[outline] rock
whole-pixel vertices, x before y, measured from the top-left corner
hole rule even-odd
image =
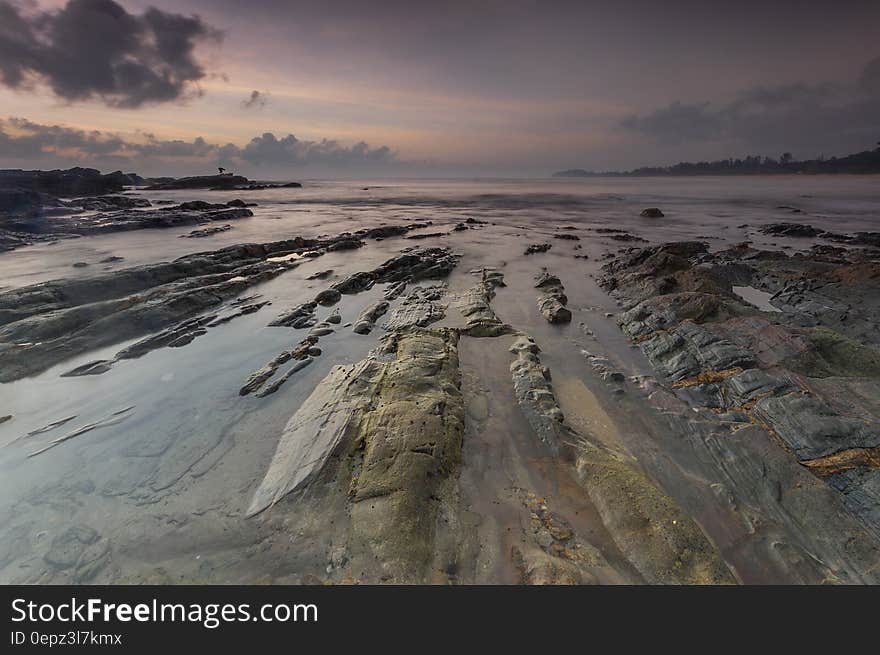
[[[363,246],[364,242],[359,239],[343,239],[334,243],[327,247],[328,251],[350,250],[359,248]]]
[[[643,209],[640,213],[640,217],[653,218],[659,218],[664,217],[664,213],[660,209],[655,207]]]
[[[235,190],[245,191],[270,189],[291,188],[302,188],[302,184],[298,182],[288,182],[290,183],[278,184],[260,184],[250,183],[242,185],[237,185],[230,188]],[[211,190],[229,190],[229,186],[220,186],[212,187]]]
[[[383,300],[372,304],[363,310],[356,320],[352,329],[355,333],[362,334],[368,334],[371,332],[376,320],[387,312],[389,305],[388,301]]]
[[[613,240],[623,242],[646,242],[646,239],[627,233],[622,233],[618,234],[612,234],[607,237]]]
[[[439,303],[446,290],[445,284],[426,286],[415,286],[393,311],[383,327],[390,331],[400,331],[416,327],[424,327],[443,318],[445,314],[445,307]]]
[[[425,330],[416,328],[392,332],[377,351],[354,365],[335,366],[289,420],[282,434],[276,453],[247,510],[249,516],[266,510],[292,492],[308,490],[309,498],[326,499],[350,518],[332,528],[339,537],[319,566],[322,573],[343,578],[354,573],[364,582],[426,583],[432,579],[432,564],[441,545],[435,531],[442,517],[449,515],[456,501],[452,491],[460,462],[464,420],[457,355],[458,334],[453,329]],[[291,502],[298,503],[306,496],[296,495]]]
[[[342,295],[339,290],[333,288],[329,288],[318,293],[315,297],[314,302],[326,306],[330,306],[336,303],[340,300]]]
[[[821,231],[816,229],[809,225],[796,223],[773,223],[761,227],[760,231],[764,234],[776,236],[810,238],[819,236]]]
[[[65,170],[53,170],[49,171],[8,169],[0,171],[0,189],[25,189],[53,196],[62,197],[92,196],[120,192],[129,181],[125,175],[118,171],[104,175],[94,169],[76,167]]]
[[[772,396],[758,401],[754,407],[754,414],[772,428],[792,449],[798,458],[803,460],[823,457],[850,448],[872,447],[880,445],[880,432],[859,420],[841,416],[829,406],[810,395],[802,393],[792,393],[781,396]]]
[[[495,295],[496,288],[505,286],[503,275],[499,272],[488,269],[480,269],[476,272],[481,276],[481,281],[468,289],[456,299],[456,303],[461,313],[467,321],[462,333],[472,337],[494,337],[514,332],[512,327],[500,321],[496,315],[490,304]]]
[[[84,210],[93,211],[107,211],[151,207],[151,202],[147,199],[134,196],[116,195],[118,196],[101,196],[86,198],[82,198],[72,202],[71,204]]]
[[[306,276],[306,280],[312,280],[325,279],[333,274],[333,269],[327,269],[329,270],[319,271],[307,277]]]
[[[544,291],[543,295],[538,298],[538,307],[542,315],[551,323],[565,323],[570,322],[572,317],[571,313],[565,306],[567,298],[564,292],[564,288],[558,277],[544,271],[536,277],[535,287]]]
[[[456,266],[458,259],[449,248],[419,248],[391,258],[372,271],[377,282],[415,281],[429,279],[445,278]]]
[[[193,189],[231,189],[248,185],[250,182],[246,177],[230,174],[186,177],[174,179],[174,178],[156,182],[146,188],[151,191],[156,190]]]
[[[221,226],[216,226],[202,229],[194,230],[185,235],[181,235],[180,238],[203,238],[227,231],[231,230],[233,228],[229,223]]]
[[[10,414],[8,415],[0,416],[0,424],[6,423],[7,422],[13,419],[15,417],[14,416]]]
[[[531,337],[524,335],[517,338],[509,349],[516,357],[510,366],[516,399],[522,411],[538,438],[550,447],[555,455],[559,453],[569,432],[568,428],[564,425],[564,416],[556,400],[547,371],[542,365],[538,356],[540,349]]]
[[[557,239],[566,240],[579,241],[580,237],[576,235],[567,233],[563,233],[561,234],[554,234],[553,237]]]
[[[302,340],[293,350],[282,352],[265,365],[250,375],[239,391],[239,395],[243,396],[260,390],[267,381],[272,378],[280,367],[291,360],[304,361],[313,356],[311,352],[318,341],[318,336],[311,335]]]
[[[789,456],[832,483],[840,483],[844,502],[876,534],[880,534],[880,516],[867,501],[873,468],[867,459],[847,455],[880,447],[880,406],[864,399],[880,394],[880,354],[876,327],[880,320],[880,267],[848,252],[830,252],[825,247],[790,256],[777,251],[759,251],[747,243],[712,253],[695,241],[624,251],[605,265],[601,284],[627,308],[617,317],[622,330],[636,341],[657,372],[670,381],[676,395],[706,418],[729,429],[754,429],[751,440],[762,434],[767,441],[784,443]],[[731,292],[734,284],[771,292],[774,306],[782,310],[772,321]],[[810,226],[786,223],[764,226],[768,234],[811,238],[820,235]],[[847,474],[845,483],[835,467],[845,459],[856,473]],[[779,489],[774,498],[776,503],[787,490]]]
[[[112,365],[112,361],[108,360],[97,360],[77,367],[65,373],[61,374],[61,377],[71,377],[87,375],[97,375],[109,371]]]
[[[446,233],[440,232],[434,232],[430,233],[419,233],[406,236],[407,239],[414,240],[418,240],[437,237],[446,236]]]
[[[334,284],[331,288],[341,294],[350,294],[359,293],[367,290],[372,287],[376,280],[374,272],[357,272]]]
[[[395,299],[406,289],[407,283],[406,281],[403,281],[395,283],[389,284],[383,293],[383,298],[386,300],[391,301]]]
[[[524,253],[525,255],[529,255],[534,254],[547,252],[552,246],[548,242],[543,244],[533,244],[528,246]]]
[[[263,511],[293,491],[319,483],[319,479],[355,464],[358,473],[350,478],[348,502],[349,525],[345,527],[346,554],[352,568],[364,580],[419,583],[428,582],[435,550],[435,527],[441,507],[450,503],[445,481],[454,479],[459,464],[464,423],[457,355],[457,336],[454,330],[415,330],[395,335],[388,345],[393,359],[385,362],[371,356],[352,366],[335,366],[296,412],[283,431],[276,454],[248,509],[248,516]]]
[[[526,418],[539,438],[557,452],[567,450],[574,443],[577,470],[582,484],[599,512],[605,526],[625,556],[650,584],[734,584],[735,579],[718,553],[693,520],[666,494],[653,483],[634,463],[579,434],[566,424],[547,374],[539,358],[540,350],[534,340],[525,335],[518,338],[510,348],[515,356],[511,369],[517,401]]]
[[[307,327],[308,325],[303,324],[303,320],[309,321],[311,320],[315,322],[314,313],[317,306],[317,302],[309,302],[298,305],[286,313],[280,316],[269,324],[271,326],[282,326],[298,328],[303,327]]]
[[[296,360],[286,372],[265,388],[256,393],[257,397],[265,397],[274,393],[291,377],[301,370],[309,365],[315,360],[309,356],[302,359]]]

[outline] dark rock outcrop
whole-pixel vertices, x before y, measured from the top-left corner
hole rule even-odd
[[[527,247],[524,253],[526,255],[536,254],[541,253],[545,253],[553,246],[547,242],[542,244],[532,244]]]
[[[119,171],[107,174],[103,174],[94,169],[76,167],[65,170],[52,170],[48,171],[11,169],[0,170],[0,190],[16,189],[59,197],[94,196],[121,192],[125,185],[131,183],[128,176]]]
[[[711,254],[702,243],[686,242],[624,251],[606,265],[601,284],[625,305],[618,319],[621,329],[636,342],[658,373],[682,400],[723,424],[739,430],[756,424],[782,443],[793,457],[842,492],[845,502],[873,533],[880,535],[880,514],[870,507],[880,499],[875,487],[880,469],[873,458],[860,455],[880,446],[880,406],[866,398],[880,396],[880,264],[862,259],[858,253],[834,252],[832,257],[822,248],[788,257],[785,253],[756,250],[745,244]],[[734,293],[734,284],[765,291],[778,311],[771,320]],[[820,234],[808,226],[780,224],[771,227],[774,234],[809,238]]]
[[[247,177],[230,174],[218,174],[220,175],[197,176],[167,179],[160,181],[155,180],[146,190],[166,190],[189,189],[210,189],[214,188],[225,189],[235,189],[238,187],[246,187],[250,182]]]

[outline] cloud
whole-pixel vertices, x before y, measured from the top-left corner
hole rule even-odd
[[[723,122],[720,116],[712,110],[709,103],[687,104],[676,102],[665,108],[658,109],[643,117],[635,115],[627,117],[621,122],[621,126],[628,130],[650,136],[669,143],[677,143],[694,140],[711,140],[719,137],[723,129]]]
[[[97,98],[114,107],[135,108],[148,104],[181,100],[200,94],[197,83],[207,75],[193,54],[199,42],[220,38],[220,33],[196,17],[170,13],[151,7],[140,15],[131,14],[113,0],[69,0],[60,10],[29,13],[6,0],[0,0],[0,83],[15,89],[29,89],[37,82],[44,82],[61,99],[72,102]]]
[[[859,87],[862,92],[869,95],[880,96],[880,57],[877,57],[866,65],[859,80]]]
[[[243,109],[262,108],[267,104],[269,99],[269,94],[266,92],[261,92],[257,90],[253,90],[247,99],[243,100],[241,104]]]
[[[64,126],[39,124],[23,118],[0,119],[0,151],[8,160],[68,162],[99,164],[103,162],[135,167],[146,162],[190,162],[194,164],[234,166],[248,164],[258,167],[271,167],[277,170],[315,166],[330,169],[391,163],[397,160],[395,154],[388,146],[372,147],[363,141],[349,147],[332,140],[311,141],[299,139],[291,134],[279,139],[271,131],[255,137],[243,147],[230,143],[217,145],[197,136],[191,141],[162,139],[146,132],[137,140],[124,138],[116,134],[76,129]]]
[[[689,142],[733,142],[752,147],[800,149],[811,154],[826,150],[843,152],[871,147],[880,135],[880,58],[876,58],[865,66],[857,83],[853,85],[823,83],[817,84],[796,83],[771,87],[756,87],[741,92],[730,102],[724,104],[676,102],[643,115],[631,115],[620,121],[620,127],[629,132],[650,138],[660,143],[677,144]]]
[[[297,166],[312,164],[328,165],[332,167],[348,166],[356,164],[389,162],[395,157],[387,146],[373,148],[364,142],[360,142],[350,147],[343,146],[334,140],[309,141],[297,139],[292,133],[279,140],[273,133],[268,132],[252,139],[240,152],[240,157],[244,160],[257,165],[274,165]]]

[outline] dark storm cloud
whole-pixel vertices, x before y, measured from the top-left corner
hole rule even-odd
[[[199,136],[192,140],[163,140],[147,132],[140,141],[127,140],[117,135],[95,131],[87,131],[56,125],[44,125],[20,118],[0,119],[0,152],[9,159],[35,160],[39,159],[104,161],[108,159],[135,164],[140,161],[186,159],[227,164],[239,164],[244,162],[257,166],[272,166],[276,168],[319,166],[334,168],[355,165],[391,163],[395,160],[395,154],[386,146],[372,147],[362,141],[348,148],[334,140],[311,141],[299,139],[292,134],[280,139],[268,132],[254,138],[244,147],[229,143],[224,145],[211,143]]]
[[[623,129],[666,143],[679,143],[701,141],[734,141],[749,146],[813,149],[833,149],[845,152],[847,148],[871,147],[880,135],[880,57],[867,63],[855,86],[828,83],[812,84],[800,83],[767,87],[757,87],[741,92],[733,101],[722,104],[702,103],[690,104],[677,102],[644,115],[632,115],[620,122]]]
[[[255,90],[253,90],[247,99],[243,100],[241,104],[244,109],[263,108],[268,102],[268,93]]]
[[[35,80],[45,82],[57,96],[68,101],[80,101],[98,97],[110,106],[133,108],[146,104],[172,101],[198,94],[197,82],[205,77],[205,72],[194,56],[195,47],[201,41],[219,38],[219,33],[196,16],[187,17],[150,7],[141,15],[134,15],[112,0],[70,0],[58,11],[29,13],[5,0],[0,0],[0,82],[12,88],[26,88]]]

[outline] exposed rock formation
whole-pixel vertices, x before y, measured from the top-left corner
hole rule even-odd
[[[446,285],[414,286],[408,295],[402,299],[383,326],[387,330],[391,331],[404,330],[414,327],[425,327],[443,318],[445,314],[445,306],[440,302],[446,292]],[[389,291],[395,291],[394,287],[390,287]],[[386,292],[386,300],[389,292]]]
[[[219,174],[221,175],[197,176],[180,178],[160,181],[147,187],[147,190],[201,189],[217,188],[226,189],[234,189],[238,187],[246,187],[250,182],[246,177],[232,174]]]
[[[92,196],[122,191],[124,186],[131,183],[130,178],[119,171],[104,175],[94,169],[76,167],[65,170],[53,170],[49,171],[10,169],[0,170],[0,189],[16,189],[32,191],[59,197]]]
[[[380,300],[364,309],[362,313],[358,316],[352,329],[355,333],[362,334],[370,334],[377,319],[384,315],[387,311],[389,306],[389,302],[385,300]]]
[[[566,452],[574,459],[584,487],[600,512],[603,522],[617,545],[650,584],[714,584],[735,582],[734,578],[715,549],[694,521],[666,494],[645,475],[634,462],[621,454],[612,452],[589,435],[580,435],[567,424],[554,394],[549,372],[540,362],[538,345],[530,337],[523,335],[516,339],[510,350],[515,356],[511,369],[517,402],[536,434],[556,452]]]
[[[545,271],[537,275],[535,287],[539,289],[544,293],[538,298],[538,307],[542,315],[551,323],[566,323],[571,321],[572,316],[570,311],[565,307],[567,300],[562,283],[557,276]]]
[[[481,279],[478,283],[468,289],[455,300],[460,311],[466,320],[466,324],[462,331],[469,336],[478,337],[492,337],[512,333],[514,329],[499,320],[490,304],[495,295],[495,288],[505,286],[502,273],[494,270],[483,268],[472,272],[480,275]]]
[[[334,453],[343,459],[332,467],[350,470],[350,524],[347,531],[350,566],[360,579],[400,582],[426,582],[429,578],[439,504],[447,502],[448,487],[459,464],[464,418],[457,359],[457,333],[451,330],[416,330],[394,335],[385,347],[395,358],[386,363],[378,353],[354,365],[334,367],[289,422],[282,435],[276,455],[247,512],[251,515],[261,512],[290,493],[335,473],[327,468]]]
[[[524,253],[526,255],[536,254],[541,253],[545,253],[553,246],[547,242],[542,244],[532,244],[527,247]]]
[[[842,253],[788,256],[783,253],[754,250],[746,244],[712,254],[700,243],[678,243],[624,252],[606,265],[602,284],[629,308],[618,316],[621,329],[637,342],[654,367],[682,399],[737,430],[756,424],[763,427],[797,459],[842,492],[848,505],[876,534],[880,534],[880,512],[876,511],[880,471],[872,458],[860,455],[880,445],[880,406],[866,398],[880,396],[880,340],[876,327],[880,322],[880,267],[854,253],[849,260]],[[773,306],[781,310],[769,318],[733,291],[733,284],[765,290]],[[808,236],[787,224],[778,228],[788,236]]]

